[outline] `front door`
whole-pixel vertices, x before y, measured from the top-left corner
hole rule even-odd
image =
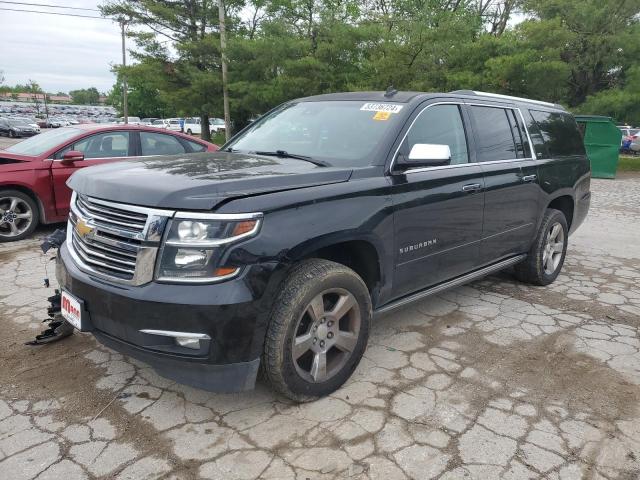
[[[484,225],[483,229],[482,256],[483,263],[487,264],[526,251],[536,228],[536,217],[539,211],[536,168],[518,108],[494,105],[471,105],[468,107],[474,130],[477,159],[484,175],[485,189]]]
[[[134,149],[132,144],[133,136],[127,131],[114,130],[87,136],[74,142],[55,154],[51,167],[56,209],[58,215],[68,215],[71,196],[71,191],[66,184],[67,179],[78,169],[110,161],[117,160],[130,156]],[[67,164],[62,162],[63,153],[71,150],[75,150],[84,153],[85,159]]]
[[[413,145],[419,143],[449,145],[452,157],[449,165],[426,168],[415,168],[392,174],[392,195],[394,206],[395,252],[395,270],[393,292],[395,298],[417,291],[473,270],[479,261],[484,201],[484,183],[481,169],[476,163],[471,162],[461,105],[450,103],[429,105],[419,112],[408,131],[397,154],[407,156]]]

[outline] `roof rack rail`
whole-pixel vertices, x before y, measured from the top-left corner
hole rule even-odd
[[[470,95],[481,96],[514,101],[518,101],[537,104],[542,105],[549,107],[556,108],[564,110],[563,106],[549,102],[524,98],[493,93],[476,91],[470,90],[457,90],[449,92],[453,94]]]

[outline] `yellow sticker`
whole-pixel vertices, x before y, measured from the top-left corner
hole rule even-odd
[[[374,120],[381,121],[385,121],[389,119],[391,115],[391,112],[383,111],[378,111],[373,117]]]

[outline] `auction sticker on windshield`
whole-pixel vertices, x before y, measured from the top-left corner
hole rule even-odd
[[[61,296],[61,312],[63,317],[72,325],[79,330],[81,330],[82,324],[82,318],[81,320],[82,312],[80,302],[74,297],[70,295],[70,294],[63,290]]]
[[[400,112],[404,105],[391,104],[381,103],[365,103],[360,109],[361,111],[384,112],[392,113],[396,113]]]

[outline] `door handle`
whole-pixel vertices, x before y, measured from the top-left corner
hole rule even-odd
[[[482,186],[478,183],[474,183],[476,184],[468,184],[463,186],[462,189],[463,192],[474,192],[480,190]]]
[[[525,182],[532,182],[536,180],[537,179],[537,175],[533,174],[531,175],[527,175],[522,177],[522,181]]]

